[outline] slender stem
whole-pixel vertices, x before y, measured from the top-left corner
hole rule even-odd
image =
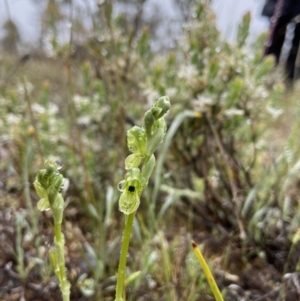
[[[123,296],[125,277],[126,264],[129,245],[129,244],[132,228],[133,223],[135,215],[135,212],[129,215],[128,215],[122,239],[122,243],[120,257],[119,265],[118,270],[117,281],[116,294],[115,301],[121,301],[123,300]]]
[[[57,259],[58,262],[59,276],[57,275],[63,299],[63,301],[69,301],[70,299],[70,284],[68,280],[67,280],[65,264],[64,251],[64,244],[65,244],[64,240],[64,236],[62,232],[61,231],[61,224],[59,223],[55,223],[55,243]]]
[[[22,223],[21,219],[22,219],[21,215],[19,215],[17,216],[16,225],[16,243],[17,263],[18,263],[17,270],[18,272],[22,281],[25,281],[26,279],[26,271],[24,267],[24,251],[22,247]]]
[[[219,301],[224,301],[224,300],[220,291],[210,270],[200,250],[194,241],[192,241],[192,246],[195,253],[202,268],[206,278],[213,293],[216,300]]]
[[[61,224],[55,224],[55,245],[57,252],[57,256],[59,271],[59,280],[61,284],[61,280],[66,279],[65,269],[64,250],[64,240],[63,235],[61,231]]]
[[[31,143],[30,138],[26,138],[25,140],[25,144],[23,154],[22,153],[23,159],[23,173],[22,171],[23,177],[23,189],[24,197],[26,204],[27,208],[28,208],[30,213],[30,217],[32,221],[32,230],[35,235],[38,231],[38,220],[37,215],[33,207],[31,198],[30,193],[29,169],[29,163],[30,165],[29,159],[31,151]]]
[[[62,238],[61,228],[61,224],[57,223],[56,222],[54,227],[55,233],[55,239],[57,242],[61,242]]]

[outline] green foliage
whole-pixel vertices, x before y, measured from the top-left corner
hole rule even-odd
[[[251,21],[251,14],[252,13],[248,12],[243,16],[242,22],[239,24],[238,29],[237,38],[237,42],[239,47],[245,46],[245,43],[247,38],[249,34],[250,25]]]

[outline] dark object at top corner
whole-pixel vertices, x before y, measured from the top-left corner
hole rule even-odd
[[[267,17],[271,18],[273,16],[275,9],[277,0],[266,0],[266,1],[263,7],[261,15]]]

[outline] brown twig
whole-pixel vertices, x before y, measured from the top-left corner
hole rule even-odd
[[[230,172],[235,165],[235,163],[225,150],[220,138],[216,130],[209,117],[210,116],[206,116],[207,121],[214,136],[217,144],[222,156],[223,156],[224,161],[228,168],[227,169],[229,179],[232,192],[233,196],[233,202],[234,204],[236,217],[237,219],[240,232],[240,238],[243,239],[246,237],[246,233],[244,227],[238,206],[238,193],[236,185],[230,173]]]

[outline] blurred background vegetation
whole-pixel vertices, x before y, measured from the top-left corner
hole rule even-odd
[[[78,11],[72,1],[48,0],[43,15],[40,44],[32,51],[22,55],[21,35],[11,18],[6,21],[1,42],[0,65],[0,300],[61,300],[60,292],[48,259],[48,250],[54,242],[51,215],[38,213],[36,208],[37,198],[32,184],[45,159],[50,155],[63,165],[61,172],[67,180],[62,191],[68,204],[65,212],[66,260],[69,279],[72,285],[71,300],[114,300],[118,256],[124,220],[117,203],[119,196],[117,184],[124,176],[124,160],[129,153],[126,144],[126,131],[133,125],[140,125],[145,111],[162,95],[170,96],[172,108],[167,117],[169,131],[157,154],[157,166],[137,213],[128,261],[128,275],[140,270],[139,276],[130,278],[127,285],[127,300],[213,300],[204,276],[192,252],[190,242],[192,238],[200,244],[226,300],[300,300],[299,251],[300,247],[299,176],[299,89],[295,82],[294,91],[286,90],[280,71],[274,71],[272,58],[261,59],[266,35],[262,35],[252,46],[246,45],[251,19],[246,13],[237,30],[238,34],[234,43],[224,41],[217,30],[215,16],[207,0],[177,0],[174,9],[180,11],[180,19],[172,21],[159,14],[145,19],[145,1],[101,1],[95,10]],[[161,40],[160,30],[177,26],[176,35],[167,31]],[[88,17],[92,26],[89,30],[84,24]],[[69,36],[61,38],[67,27]]]

